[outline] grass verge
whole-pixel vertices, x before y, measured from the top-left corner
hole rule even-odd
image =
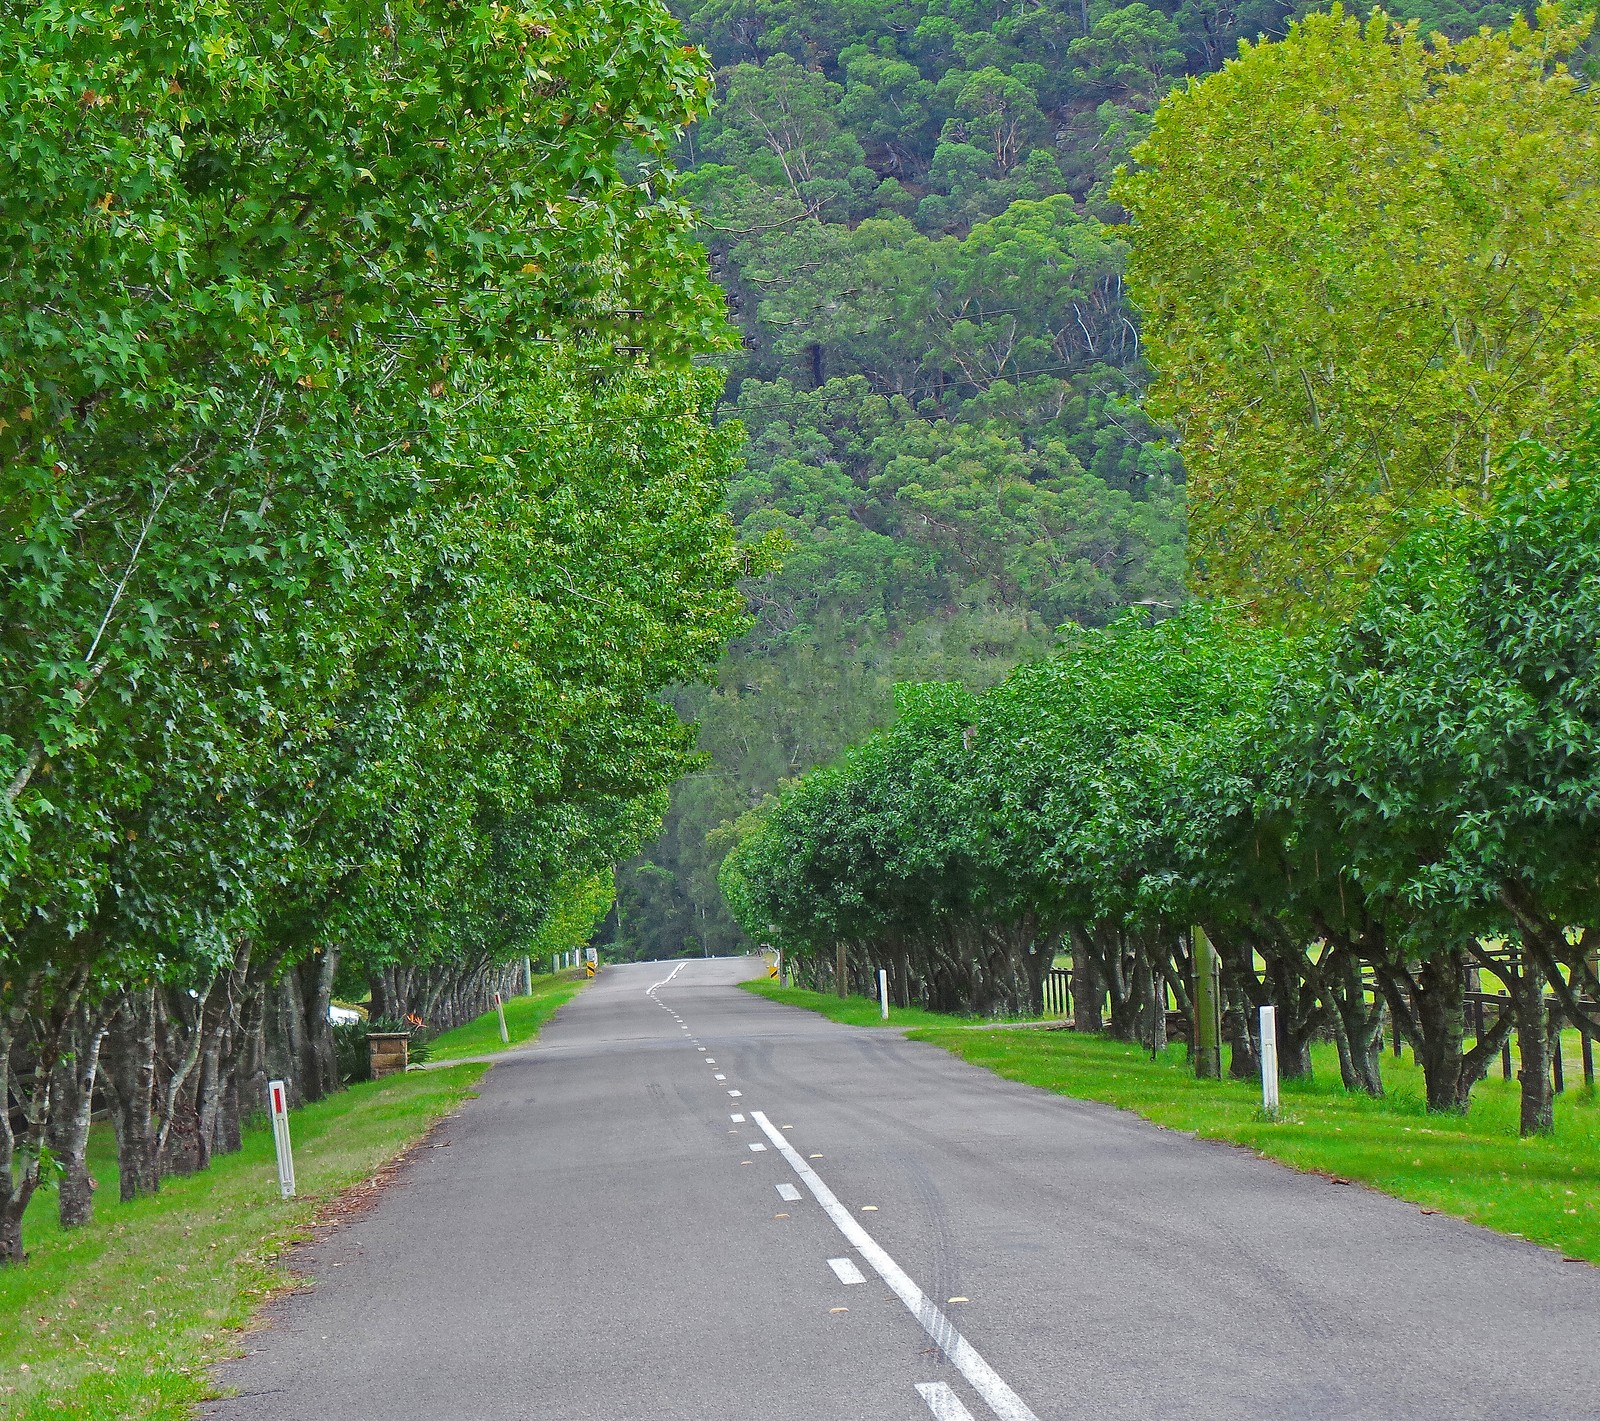
[[[1471,1111],[1461,1118],[1426,1113],[1421,1072],[1412,1062],[1384,1057],[1386,1096],[1378,1101],[1343,1090],[1332,1046],[1314,1048],[1314,1079],[1282,1082],[1282,1111],[1277,1122],[1265,1118],[1255,1082],[1199,1082],[1191,1075],[1184,1047],[1170,1047],[1154,1062],[1145,1050],[1101,1038],[1061,1031],[979,1031],[942,1029],[911,1033],[1009,1079],[1133,1111],[1160,1125],[1244,1146],[1298,1169],[1328,1174],[1561,1251],[1568,1256],[1600,1264],[1600,1105],[1590,1089],[1569,1090],[1556,1101],[1556,1128],[1548,1138],[1518,1139],[1518,1087],[1490,1078],[1474,1088]]]
[[[200,1175],[167,1181],[158,1195],[125,1205],[117,1202],[114,1143],[107,1128],[94,1128],[89,1161],[99,1183],[95,1222],[68,1233],[56,1226],[54,1192],[39,1193],[23,1222],[29,1261],[17,1269],[0,1269],[0,1414],[21,1421],[110,1421],[184,1421],[192,1404],[211,1394],[207,1368],[238,1349],[228,1330],[243,1326],[267,1296],[293,1283],[283,1257],[288,1244],[308,1237],[315,1218],[341,1191],[370,1177],[464,1099],[486,1067],[467,1065],[358,1085],[291,1115],[299,1195],[289,1202],[279,1199],[269,1127],[248,1129],[241,1152],[218,1159]]]
[[[496,1012],[492,1010],[459,1027],[443,1033],[430,1044],[429,1063],[495,1053],[532,1038],[559,1008],[579,993],[587,983],[580,970],[534,977],[532,995],[510,998],[504,1005],[509,1043],[501,1043]]]
[[[773,1001],[813,1011],[837,1022],[860,1026],[920,1027],[947,1026],[952,1022],[979,1021],[978,1017],[963,1017],[933,1012],[922,1008],[891,1007],[888,1022],[882,1020],[880,1002],[875,998],[852,996],[840,999],[837,995],[781,985],[775,980],[765,978],[740,983],[744,989]]]

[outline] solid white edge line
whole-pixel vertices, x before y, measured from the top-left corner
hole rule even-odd
[[[921,1290],[839,1201],[823,1181],[761,1111],[752,1111],[750,1115],[802,1180],[841,1233],[913,1315],[931,1339],[972,1386],[999,1421],[1039,1421],[1035,1414],[967,1341],[944,1314]]]
[[[850,1258],[830,1258],[827,1262],[840,1282],[845,1285],[865,1284],[865,1277],[855,1263]]]
[[[971,1414],[953,1390],[945,1382],[915,1383],[915,1388],[925,1401],[935,1421],[973,1421]]]

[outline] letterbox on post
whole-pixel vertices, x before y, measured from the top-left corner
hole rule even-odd
[[[381,1032],[368,1034],[370,1078],[375,1080],[407,1071],[409,1062],[409,1033],[401,1032],[395,1033]]]

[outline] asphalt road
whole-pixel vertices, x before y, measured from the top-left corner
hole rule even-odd
[[[1518,1241],[1143,1123],[1131,1115],[1008,1083],[895,1033],[843,1027],[738,991],[748,960],[611,966],[526,1049],[503,1058],[471,1101],[370,1212],[302,1259],[316,1286],[279,1304],[250,1354],[219,1377],[241,1394],[208,1410],[219,1421],[530,1421],[1029,1421],[1203,1421],[1588,1420],[1600,1414],[1600,1273]]]

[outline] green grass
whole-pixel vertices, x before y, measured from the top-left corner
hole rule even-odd
[[[1600,1264],[1600,1106],[1593,1092],[1580,1086],[1557,1098],[1555,1132],[1546,1138],[1518,1139],[1518,1087],[1490,1078],[1474,1088],[1471,1111],[1464,1118],[1426,1114],[1421,1072],[1412,1062],[1383,1058],[1387,1097],[1378,1101],[1343,1091],[1332,1046],[1314,1048],[1315,1080],[1283,1082],[1281,1119],[1265,1119],[1255,1082],[1199,1082],[1189,1073],[1186,1049],[1172,1046],[1154,1063],[1146,1051],[1101,1038],[1061,1031],[976,1031],[945,1029],[914,1031],[913,1039],[928,1041],[1009,1079],[1131,1110],[1160,1125],[1245,1146],[1294,1167],[1364,1184],[1409,1201],[1548,1246],[1570,1256]]]
[[[837,995],[781,985],[774,979],[763,978],[740,984],[744,989],[773,1001],[813,1011],[838,1022],[861,1026],[917,1027],[946,1026],[955,1021],[979,1021],[976,1017],[958,1017],[917,1008],[890,1007],[889,1021],[882,1020],[880,1002],[875,998],[852,996],[840,999]]]
[[[465,1098],[485,1067],[468,1065],[355,1086],[331,1099],[296,1111],[291,1118],[299,1194],[290,1202],[279,1199],[270,1130],[263,1125],[247,1130],[243,1149],[190,1178],[167,1180],[158,1196],[123,1205],[117,1201],[114,1143],[106,1127],[93,1130],[89,1163],[99,1183],[93,1224],[67,1233],[56,1225],[54,1192],[37,1194],[23,1224],[29,1260],[19,1268],[0,1269],[0,1414],[21,1421],[67,1418],[104,1421],[179,1421],[211,1391],[206,1368],[239,1348],[229,1329],[241,1328],[270,1293],[293,1283],[283,1255],[289,1243],[309,1236],[313,1219],[340,1191],[364,1180]]]
[[[534,1037],[555,1012],[586,985],[580,969],[560,973],[534,977],[533,995],[510,998],[504,1004],[509,1045],[515,1045]],[[429,1062],[489,1054],[507,1049],[507,1043],[501,1043],[496,1013],[492,1009],[476,1019],[437,1037],[430,1046]]]

